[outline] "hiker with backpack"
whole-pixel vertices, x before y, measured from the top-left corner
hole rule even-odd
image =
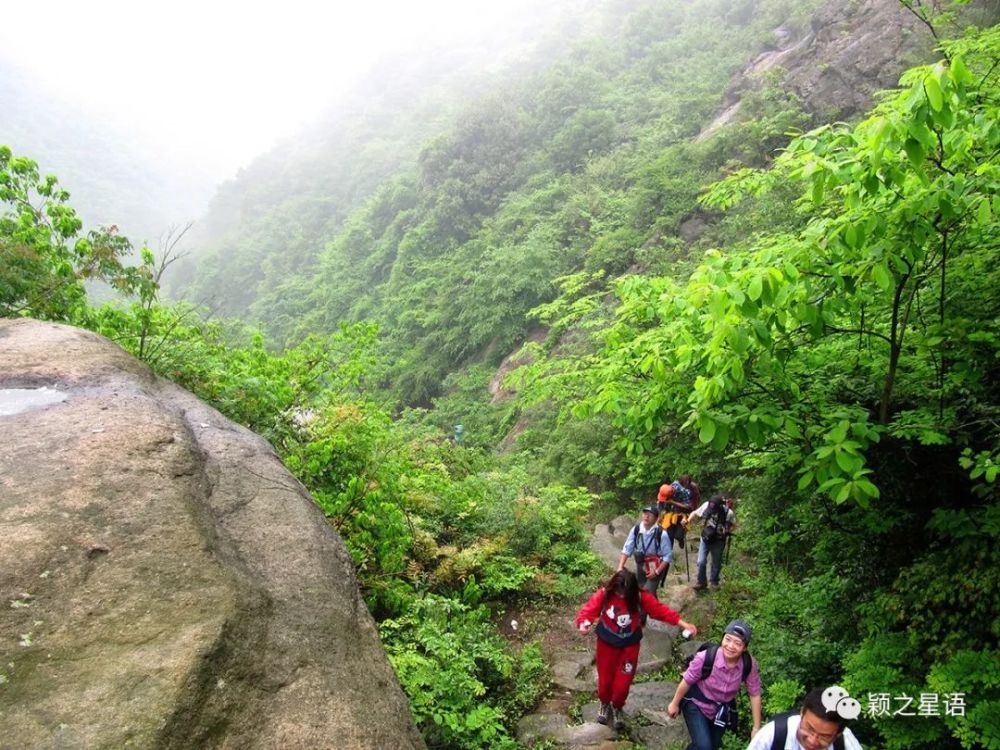
[[[689,514],[685,525],[689,526],[692,522],[702,521],[703,525],[697,561],[697,582],[692,588],[699,590],[706,589],[710,582],[713,587],[720,586],[720,575],[726,543],[735,526],[736,521],[734,512],[727,504],[723,496],[716,494]],[[711,556],[711,568],[710,577],[706,577],[706,568],[709,556]]]
[[[587,635],[593,630],[597,636],[596,656],[597,678],[597,692],[601,705],[597,721],[605,725],[611,722],[617,731],[624,727],[623,709],[636,672],[643,626],[646,616],[683,628],[695,635],[698,627],[681,619],[679,614],[639,587],[637,576],[628,569],[620,569],[587,601],[577,614],[575,622],[580,633]]]
[[[745,685],[750,698],[752,713],[752,738],[761,727],[761,685],[757,662],[747,651],[751,635],[751,627],[743,620],[733,620],[725,628],[721,644],[703,644],[691,660],[667,709],[668,716],[675,718],[682,712],[691,740],[687,750],[720,750],[725,729],[737,730],[735,701],[741,686]]]
[[[846,725],[847,720],[835,710],[828,710],[824,702],[824,688],[815,688],[807,694],[799,710],[780,714],[762,727],[748,746],[746,750],[862,750],[861,744]]]
[[[670,537],[657,522],[659,511],[655,505],[643,509],[640,521],[628,533],[620,555],[617,571],[623,570],[629,557],[634,557],[639,586],[654,596],[660,584],[665,578],[672,559],[672,542]]]
[[[686,517],[692,510],[701,504],[699,485],[692,480],[690,474],[683,474],[675,481],[661,486],[658,495],[658,505],[662,514],[667,515],[667,522],[664,522],[664,515],[661,515],[661,524],[670,531],[671,538],[683,547],[685,539],[685,530],[681,518],[670,518],[672,514],[682,514]]]
[[[676,542],[683,548],[685,536],[683,523],[694,507],[691,503],[689,490],[679,487],[675,490],[676,482],[672,484],[663,484],[659,489],[657,497],[657,507],[660,513],[659,523],[670,536],[672,541]]]

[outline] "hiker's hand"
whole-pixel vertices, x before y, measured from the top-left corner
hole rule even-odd
[[[578,627],[579,632],[583,635],[587,635],[589,634],[593,624],[590,620],[586,620],[581,623]]]
[[[692,637],[698,635],[698,628],[693,624],[683,621],[679,621],[678,624],[685,630],[690,631],[690,636]]]
[[[679,707],[675,700],[668,705],[667,710],[668,716],[673,719],[679,715],[680,711]]]

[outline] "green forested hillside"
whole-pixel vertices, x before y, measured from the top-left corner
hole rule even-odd
[[[811,686],[842,683],[867,711],[854,729],[868,749],[933,750],[1000,748],[1000,502],[1000,264],[1000,35],[994,3],[905,4],[851,1],[822,8],[839,19],[831,32],[805,6],[771,0],[694,0],[678,3],[615,0],[582,7],[572,30],[516,71],[470,82],[459,100],[443,89],[394,115],[380,106],[330,128],[325,152],[299,144],[265,157],[218,195],[204,247],[180,281],[245,321],[205,320],[192,306],[162,304],[157,284],[164,258],[122,268],[123,239],[98,232],[86,235],[55,182],[40,180],[30,161],[0,150],[0,313],[69,320],[105,333],[236,420],[266,435],[344,537],[419,725],[431,748],[514,748],[513,727],[547,682],[537,645],[513,649],[494,625],[502,612],[577,599],[601,577],[585,542],[588,523],[637,509],[663,480],[690,471],[707,491],[727,490],[739,497],[737,551],[714,598],[720,619],[739,615],[753,624],[768,713],[787,709]],[[895,36],[900,54],[925,58],[863,112],[834,107],[851,122],[827,123],[789,85],[795,56],[841,81],[858,71],[822,50],[832,39],[869,65],[858,46],[874,26]],[[136,295],[131,306],[87,307],[79,282],[97,275]],[[894,715],[905,697],[959,695],[963,714]],[[487,390],[498,362],[530,337],[504,381]],[[724,109],[730,124],[705,130]],[[891,28],[875,11],[896,11]]]
[[[545,47],[537,60],[501,78],[481,79],[464,91],[465,105],[450,104],[450,117],[429,124],[423,110],[396,107],[390,123],[370,123],[376,146],[408,150],[410,161],[383,177],[364,150],[373,147],[354,133],[332,129],[351,157],[346,161],[326,160],[323,150],[311,153],[310,169],[323,164],[336,190],[324,189],[299,166],[304,182],[286,188],[293,175],[262,162],[238,194],[249,217],[240,236],[229,235],[199,268],[200,283],[190,290],[194,298],[212,299],[287,341],[299,340],[307,331],[332,330],[342,320],[373,319],[380,323],[393,365],[390,375],[405,403],[425,403],[440,391],[444,376],[484,352],[499,356],[526,333],[526,311],[555,296],[554,278],[582,269],[619,274],[636,262],[648,267],[676,256],[672,236],[681,220],[695,208],[693,197],[727,158],[757,163],[766,158],[786,128],[806,122],[793,98],[766,91],[746,107],[745,116],[761,115],[754,127],[698,147],[688,143],[713,117],[732,74],[773,41],[773,30],[780,26],[805,34],[810,16],[809,4],[706,2],[676,4],[616,2],[587,5],[570,48],[560,55]],[[273,189],[283,198],[257,216],[254,192]],[[366,175],[382,184],[353,212],[351,191],[365,195],[371,187],[361,183]],[[436,135],[422,139],[433,124]]]

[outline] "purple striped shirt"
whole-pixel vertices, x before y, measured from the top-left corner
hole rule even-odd
[[[738,694],[742,680],[743,662],[741,657],[733,667],[727,665],[721,645],[717,650],[712,672],[705,680],[699,683],[701,669],[707,655],[707,650],[698,652],[692,660],[682,679],[690,685],[698,684],[699,688],[707,699],[721,703],[725,703],[731,700]],[[761,685],[757,660],[751,656],[751,669],[746,681],[747,691],[750,696],[761,696]],[[717,706],[696,698],[692,699],[704,715],[710,718],[714,717]]]

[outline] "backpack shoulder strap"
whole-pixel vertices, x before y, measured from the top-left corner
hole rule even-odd
[[[843,733],[839,734],[834,743],[834,750],[845,750],[845,741]]]
[[[706,654],[705,659],[701,668],[700,681],[707,679],[713,671],[715,658],[719,647],[718,644],[712,643],[705,648]]]
[[[785,712],[774,717],[775,730],[771,746],[771,750],[784,750],[788,732],[788,719],[797,713],[792,710],[791,712]]]

